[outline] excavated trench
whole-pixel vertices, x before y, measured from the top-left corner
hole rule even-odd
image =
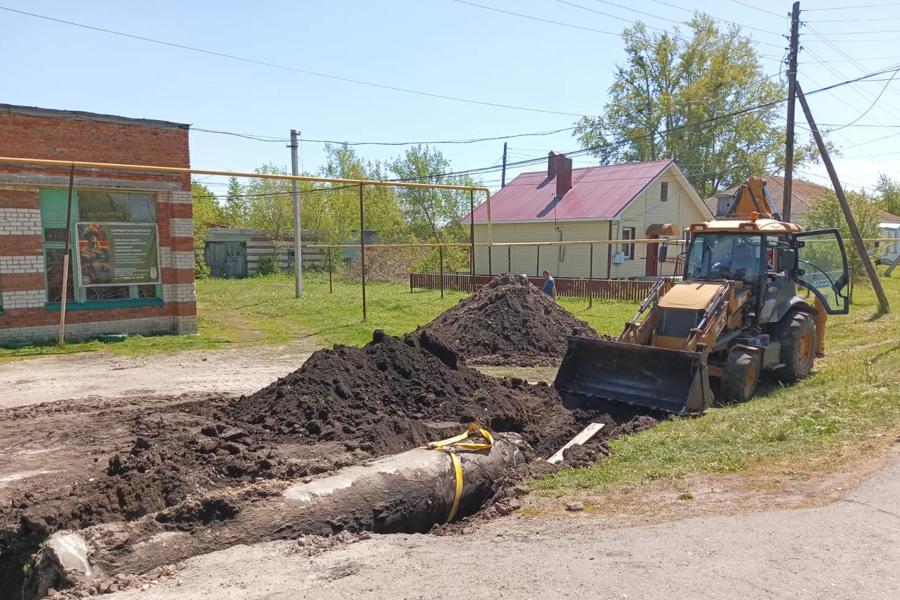
[[[362,348],[341,346],[314,353],[301,368],[253,394],[233,401],[206,400],[175,404],[165,409],[138,412],[131,419],[132,444],[108,455],[106,473],[69,489],[26,495],[0,511],[0,598],[17,597],[24,582],[28,597],[39,597],[48,589],[74,583],[47,565],[45,553],[32,565],[31,555],[54,531],[81,531],[99,547],[115,548],[116,573],[136,574],[144,565],[163,564],[232,544],[343,531],[427,531],[446,515],[445,498],[417,505],[392,496],[377,507],[386,514],[378,523],[341,519],[330,513],[326,532],[313,517],[294,519],[313,525],[269,527],[260,506],[282,511],[284,490],[329,479],[380,457],[393,456],[461,431],[471,421],[516,439],[516,456],[487,472],[472,461],[472,485],[459,516],[473,513],[505,486],[532,472],[533,458],[547,458],[587,424],[601,421],[605,426],[592,441],[568,454],[563,466],[585,466],[606,453],[607,440],[656,425],[655,417],[623,406],[583,407],[573,398],[561,398],[551,386],[490,377],[466,365],[469,356],[459,353],[460,337],[446,341],[446,326],[434,323],[404,337],[393,337],[376,330],[372,342]],[[573,324],[557,316],[564,311],[550,301],[549,318],[541,293],[514,280],[492,286],[464,302],[463,310],[479,310],[480,296],[509,292],[519,308],[510,325],[519,328],[538,321],[568,328]],[[508,349],[490,356],[542,356],[545,365],[557,355],[558,347],[527,350],[528,336],[517,341],[524,350]],[[418,476],[380,475],[374,490],[413,485]],[[133,560],[131,547],[157,548],[152,561]],[[439,489],[453,489],[450,466],[436,478]],[[182,545],[147,544],[165,536],[188,536]],[[204,542],[198,531],[219,531],[214,543]],[[337,506],[351,511],[351,500],[338,500]],[[181,547],[167,556],[166,547]]]

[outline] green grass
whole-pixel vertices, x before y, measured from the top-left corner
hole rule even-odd
[[[329,293],[327,277],[320,274],[307,274],[304,278],[304,298],[294,299],[294,278],[289,275],[277,275],[239,280],[206,280],[198,282],[198,312],[204,316],[205,326],[231,328],[239,332],[238,340],[253,343],[284,343],[308,335],[315,336],[323,345],[344,344],[360,345],[370,341],[373,329],[382,329],[391,334],[405,333],[430,320],[459,301],[466,294],[447,291],[443,300],[438,291],[418,291],[411,293],[407,285],[375,282],[367,284],[367,321],[362,321],[360,284],[335,277],[333,293]]]
[[[811,470],[849,460],[892,441],[900,430],[900,317],[900,279],[882,279],[895,313],[877,317],[874,293],[868,288],[858,288],[851,315],[830,317],[826,336],[826,358],[819,360],[813,376],[787,388],[772,384],[750,403],[711,410],[698,418],[674,418],[653,429],[611,442],[611,458],[587,469],[564,471],[533,483],[537,489],[554,491],[582,488],[606,488],[702,473],[730,473],[752,469]]]
[[[304,298],[294,299],[294,278],[290,275],[276,275],[235,280],[209,279],[197,281],[198,336],[129,336],[124,342],[112,344],[95,341],[68,344],[62,348],[54,344],[33,345],[18,349],[0,349],[0,360],[101,350],[123,355],[137,355],[220,348],[238,345],[279,344],[310,336],[320,345],[346,344],[361,345],[371,340],[372,331],[378,327],[391,334],[402,334],[428,322],[464,297],[464,293],[447,291],[443,300],[438,291],[411,291],[403,284],[374,282],[367,285],[367,322],[362,322],[360,282],[334,277],[333,293],[329,293],[328,279],[324,274],[309,273],[304,276]],[[618,333],[638,304],[630,302],[595,301],[589,311],[585,299],[561,299],[563,306],[605,333]]]

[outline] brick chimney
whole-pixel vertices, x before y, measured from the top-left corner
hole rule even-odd
[[[556,176],[557,170],[556,160],[558,156],[562,156],[553,151],[549,151],[548,156],[547,179],[552,179]]]
[[[557,198],[562,198],[572,187],[572,159],[560,154],[555,157],[556,193]]]

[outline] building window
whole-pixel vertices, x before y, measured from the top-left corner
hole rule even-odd
[[[660,193],[660,201],[665,203],[668,199],[668,182],[661,182]]]
[[[635,244],[631,243],[629,244],[622,244],[621,250],[626,260],[633,260],[635,256]],[[621,238],[623,240],[635,240],[636,229],[635,227],[623,227]]]
[[[76,223],[81,222],[120,223],[156,223],[155,197],[151,194],[88,190],[75,190],[72,195],[71,238],[67,287],[67,303],[77,304],[156,299],[161,298],[161,285],[110,285],[85,287],[80,284],[80,279],[75,272],[79,240]],[[41,189],[40,197],[46,276],[47,301],[51,303],[61,302],[62,273],[67,233],[68,190],[63,188]]]

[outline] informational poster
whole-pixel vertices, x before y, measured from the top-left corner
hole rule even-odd
[[[160,283],[158,236],[156,223],[77,223],[78,245],[78,272],[80,276],[80,285],[84,287],[156,284]]]

